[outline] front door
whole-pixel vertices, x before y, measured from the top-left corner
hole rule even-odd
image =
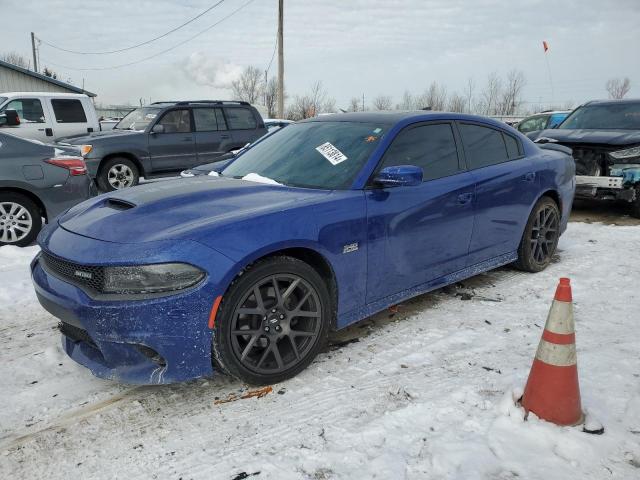
[[[195,141],[191,123],[191,114],[189,109],[175,109],[167,112],[159,119],[156,125],[162,125],[162,131],[156,133],[152,131],[148,136],[150,158],[153,172],[157,173],[177,171],[193,166],[196,162]]]
[[[407,187],[376,188],[374,184],[366,193],[368,222],[368,271],[367,302],[371,302],[420,285],[464,268],[473,227],[474,177],[464,170],[463,160],[459,157],[454,131],[450,122],[440,123],[427,123],[408,127],[399,133],[385,154],[378,169],[396,165],[415,165],[423,168],[424,180],[420,186]]]
[[[15,127],[7,127],[7,132],[23,138],[35,139],[47,143],[51,143],[55,140],[53,126],[48,114],[45,114],[46,107],[39,98],[15,98],[7,103],[0,111],[1,113],[9,109],[15,110],[20,118],[20,125]]]

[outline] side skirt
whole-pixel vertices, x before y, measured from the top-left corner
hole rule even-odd
[[[383,310],[391,306],[408,299],[460,281],[513,262],[517,260],[517,252],[511,252],[490,259],[465,268],[456,272],[440,277],[430,281],[370,303],[358,309],[352,310],[338,316],[337,329],[342,329],[355,322],[359,321]]]

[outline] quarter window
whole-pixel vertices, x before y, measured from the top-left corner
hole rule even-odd
[[[82,104],[80,100],[66,99],[52,99],[51,103],[57,123],[86,123],[87,119]]]
[[[452,175],[460,171],[455,139],[451,125],[447,123],[411,127],[402,131],[394,140],[385,154],[380,168],[391,166],[406,165],[413,165],[423,168],[423,181],[436,179]]]
[[[10,101],[5,107],[2,108],[2,113],[6,110],[15,110],[20,118],[21,121],[25,123],[45,123],[45,119],[44,114],[40,100],[36,99],[29,99],[24,98]]]
[[[475,169],[504,162],[508,160],[507,150],[502,133],[498,130],[477,125],[461,123],[460,128],[466,157],[469,169]]]
[[[510,135],[503,133],[503,136],[507,150],[508,158],[513,159],[517,158],[521,156],[519,145],[519,141]]]
[[[226,108],[225,111],[229,127],[231,130],[242,129],[253,129],[257,128],[257,122],[251,110],[244,108],[234,107],[236,108]]]
[[[173,110],[165,114],[160,121],[159,124],[164,127],[164,133],[186,133],[191,132],[191,126],[190,113],[188,109],[182,109],[178,110]]]

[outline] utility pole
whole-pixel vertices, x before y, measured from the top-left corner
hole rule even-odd
[[[36,50],[35,37],[34,32],[31,32],[31,36],[32,50],[34,66],[34,70],[37,74],[38,70],[37,59]]]
[[[278,105],[277,103],[278,111],[278,118],[284,118],[284,70],[283,47],[283,0],[279,0],[278,25]]]

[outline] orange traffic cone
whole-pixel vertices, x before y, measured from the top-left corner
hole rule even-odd
[[[521,402],[527,414],[531,411],[540,418],[558,425],[577,425],[583,422],[584,418],[581,406],[581,400],[578,377],[571,287],[569,278],[561,278],[546,323],[530,373]]]

